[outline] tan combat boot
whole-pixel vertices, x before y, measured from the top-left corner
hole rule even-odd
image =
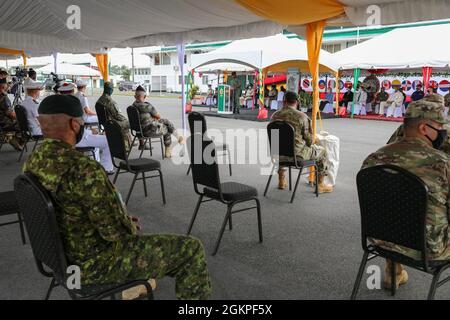
[[[184,144],[184,137],[180,135],[179,137],[178,135],[178,142],[180,145]]]
[[[408,280],[408,274],[401,264],[396,264],[396,288],[398,289],[400,285],[406,284]],[[391,290],[391,272],[393,263],[389,260],[386,260],[385,276],[384,281],[384,286],[386,290]]]
[[[122,300],[134,300],[144,296],[147,295],[147,291],[145,286],[143,285],[139,285],[141,286],[134,287],[126,290],[122,292]],[[148,281],[151,286],[153,291],[156,289],[156,281],[153,279],[151,279]]]
[[[165,158],[169,158],[168,159],[172,158],[172,147],[170,146],[166,146],[165,149]]]
[[[324,178],[323,176],[319,176],[318,192],[321,194],[324,193],[330,193],[334,191],[334,190],[333,186],[329,185],[326,185],[324,182]]]
[[[283,190],[287,189],[288,183],[286,179],[286,170],[282,169],[281,168],[278,172],[279,178],[278,189]]]

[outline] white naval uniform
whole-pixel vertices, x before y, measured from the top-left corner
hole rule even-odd
[[[29,130],[30,130],[32,136],[41,136],[42,134],[39,122],[38,121],[38,110],[40,102],[39,101],[34,99],[30,96],[27,96],[21,104],[26,111]]]
[[[80,100],[80,102],[82,106],[84,112],[85,110],[85,108],[89,108],[89,104],[88,99],[84,94],[83,92],[79,91],[74,95]],[[83,118],[83,119],[85,122],[86,123],[98,123],[98,117],[95,115],[87,115],[85,112]]]
[[[106,136],[102,135],[94,135],[90,129],[85,129],[82,140],[75,147],[85,148],[83,147],[95,147],[95,152],[96,160],[101,163],[105,170],[109,172],[114,170],[109,147]]]

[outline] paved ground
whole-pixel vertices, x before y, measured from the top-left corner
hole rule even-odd
[[[335,193],[316,198],[306,185],[300,186],[296,203],[292,205],[288,203],[289,193],[276,190],[274,183],[268,198],[262,198],[263,214],[264,244],[257,244],[256,214],[250,213],[238,214],[234,219],[235,229],[225,233],[219,253],[215,258],[210,255],[226,210],[223,206],[213,202],[205,204],[200,211],[193,233],[203,241],[208,254],[208,262],[212,278],[215,299],[347,299],[350,295],[362,253],[360,241],[360,223],[355,178],[364,158],[371,152],[382,146],[398,125],[394,123],[343,119],[324,120],[325,129],[341,138],[341,166]],[[162,206],[159,187],[156,181],[150,182],[151,193],[149,198],[144,198],[142,185],[137,185],[129,206],[129,211],[140,217],[146,233],[185,233],[196,202],[191,176],[186,176],[187,166],[174,164],[166,160],[163,165],[168,196],[168,206]],[[0,228],[0,299],[43,299],[49,281],[38,274],[33,259],[30,247],[21,245],[17,225]],[[20,171],[16,153],[7,146],[0,154],[0,191],[12,190],[12,181]],[[398,291],[397,299],[419,299],[426,298],[430,277],[410,270],[410,282]],[[262,176],[258,165],[234,165],[233,180],[256,186],[262,195],[267,176]],[[151,99],[162,114],[181,127],[179,99]],[[264,128],[266,124],[216,118],[207,118],[210,129]],[[169,278],[158,282],[157,299],[174,299],[174,282]],[[364,299],[390,299],[389,294],[382,290],[369,291],[363,283],[359,298]],[[131,179],[130,175],[119,178],[118,187],[123,193],[127,192]],[[59,288],[54,294],[53,299],[68,299],[67,294]],[[129,97],[116,97],[123,109],[130,103]],[[445,287],[438,291],[437,298],[448,298],[450,294]],[[230,179],[223,167],[222,178]],[[373,262],[384,267],[382,261]],[[159,158],[160,154],[157,150],[154,157]]]

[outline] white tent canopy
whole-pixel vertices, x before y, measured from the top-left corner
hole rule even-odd
[[[228,63],[239,64],[256,70],[263,69],[267,72],[286,72],[288,68],[296,68],[303,72],[309,72],[307,46],[305,41],[298,39],[290,39],[280,34],[278,35],[262,38],[257,38],[235,41],[223,47],[208,53],[195,55],[192,56],[192,65],[195,69],[212,64],[223,63]],[[320,70],[326,72],[335,72],[337,67],[331,54],[322,50],[320,58]]]
[[[155,45],[173,45],[181,42],[190,43],[201,41],[231,40],[265,36],[280,33],[284,27],[265,19],[246,9],[235,0],[129,0],[125,1],[101,0],[2,0],[0,4],[0,47],[20,50],[24,49],[33,55],[49,54],[54,51],[75,53],[86,52],[96,53],[112,47],[141,47]],[[447,0],[340,0],[345,7],[345,15],[330,20],[329,24],[346,24],[367,25],[367,5],[379,5],[381,24],[406,22],[448,18],[450,14],[450,7]],[[80,9],[80,29],[69,29],[66,24],[73,12],[67,9],[76,4]],[[315,5],[319,7],[327,4],[319,2]],[[295,25],[291,30],[296,31]]]
[[[84,77],[102,77],[99,71],[93,69],[83,65],[76,65],[64,63],[57,64],[57,70],[59,75],[66,75]],[[47,75],[52,74],[50,73],[55,72],[53,63],[43,67],[35,70],[37,73],[41,73]]]
[[[412,71],[421,71],[421,67],[432,67],[435,69],[450,69],[450,42],[445,39],[445,35],[450,34],[450,24],[441,24],[428,26],[398,29],[392,31],[344,50],[333,55],[341,70],[346,70],[358,68],[363,69],[395,69],[399,71],[411,70]]]
[[[215,74],[219,72],[225,71],[230,72],[239,72],[246,73],[254,71],[254,68],[248,67],[240,64],[234,63],[215,63],[211,64],[205,65],[194,70],[198,73]]]

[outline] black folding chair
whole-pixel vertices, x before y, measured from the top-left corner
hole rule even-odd
[[[204,115],[198,112],[192,112],[188,114],[188,119],[190,130],[191,137],[197,134],[205,135],[207,131],[207,124]],[[224,156],[228,155],[230,177],[232,175],[232,165],[231,154],[229,146],[225,143],[219,143],[215,144],[217,152]],[[188,169],[187,175],[189,175],[191,170],[191,165]]]
[[[66,289],[72,299],[81,300],[91,300],[104,299],[109,297],[115,299],[116,295],[125,290],[141,285],[146,287],[148,294],[148,299],[153,299],[153,292],[147,280],[136,280],[118,284],[103,284],[82,286],[81,289],[70,290],[67,285],[68,279],[68,265],[56,218],[54,203],[51,197],[36,178],[29,174],[25,174],[16,178],[14,184],[15,194],[17,198],[20,210],[23,216],[38,270],[44,276],[52,279],[51,283],[46,295],[45,299],[48,300],[52,291],[56,287],[61,286]]]
[[[32,151],[34,151],[39,143],[40,142],[45,138],[41,135],[32,135],[30,130],[29,127],[27,117],[27,113],[26,109],[22,106],[18,104],[15,108],[15,112],[21,135],[24,140],[24,147],[21,153],[20,154],[18,162],[20,162],[22,158],[25,151],[29,151],[27,149],[27,144],[33,140],[34,144]]]
[[[25,245],[26,241],[23,224],[23,220],[13,191],[8,192],[0,192],[0,216],[6,216],[13,215],[17,214],[18,220],[13,221],[0,224],[0,227],[15,224],[19,224],[20,231],[23,245]]]
[[[398,263],[432,275],[433,279],[427,299],[432,300],[435,296],[436,289],[449,281],[450,277],[440,281],[441,274],[450,267],[450,261],[433,261],[428,258],[426,235],[426,223],[428,196],[428,188],[420,178],[401,168],[390,165],[381,165],[362,170],[358,173],[357,182],[361,216],[363,257],[351,297],[352,300],[356,298],[367,262],[377,257],[388,259],[393,262],[391,277],[392,284],[391,293],[394,297],[396,290],[396,264]],[[421,253],[421,260],[416,260],[394,251],[389,250],[373,243],[370,239],[374,239],[391,243],[415,250]]]
[[[213,142],[209,140],[203,140],[203,135],[197,134],[189,138],[189,146],[193,180],[195,192],[199,195],[198,201],[187,232],[188,236],[191,232],[201,204],[204,202],[215,200],[227,205],[227,212],[225,217],[214,249],[213,256],[217,253],[223,234],[228,222],[230,230],[232,230],[232,214],[241,212],[253,209],[257,209],[257,213],[259,236],[260,244],[263,241],[260,203],[257,190],[253,187],[239,183],[231,182],[221,183],[217,161],[215,147]],[[243,203],[249,201],[256,201],[256,206],[238,210],[232,211],[233,207],[237,204]],[[210,159],[205,159],[204,154],[204,150],[208,150],[208,155],[212,155]],[[205,187],[201,192],[201,186]],[[202,199],[207,198],[207,200]]]
[[[164,147],[163,135],[159,134],[160,135],[145,135],[142,128],[140,116],[139,111],[135,106],[131,106],[127,108],[127,112],[129,120],[131,133],[134,138],[132,144],[133,146],[137,139],[144,142],[142,144],[146,145],[148,141],[150,148],[150,156],[153,157],[152,146],[152,141],[157,140],[160,142],[162,157],[163,160],[165,158]],[[142,158],[145,149],[143,148],[140,154],[140,158]],[[130,151],[131,154],[131,148]]]
[[[126,199],[126,205],[128,203],[136,181],[139,180],[143,180],[144,191],[146,198],[148,195],[147,190],[146,179],[157,178],[158,176],[160,180],[163,202],[166,205],[165,189],[164,188],[163,175],[161,171],[161,166],[160,162],[156,160],[143,158],[135,159],[130,159],[125,146],[123,134],[120,126],[117,122],[109,121],[105,125],[105,130],[108,143],[113,161],[114,166],[118,169],[114,178],[114,184],[117,181],[119,174],[130,172],[134,174],[134,177]],[[155,172],[155,170],[159,174],[151,176],[146,176],[146,172]],[[116,159],[121,160],[117,165]],[[140,174],[143,178],[137,178]]]
[[[96,103],[95,106],[95,108],[98,120],[98,125],[100,130],[103,131],[104,131],[104,125],[106,124],[107,120],[107,113],[106,109],[102,104]]]
[[[317,197],[319,196],[318,189],[318,167],[315,160],[298,160],[295,150],[295,128],[286,121],[274,121],[269,124],[267,128],[272,160],[274,164],[272,171],[270,175],[265,189],[264,196],[266,196],[273,176],[276,169],[287,167],[289,170],[289,190],[292,191],[292,169],[297,169],[299,172],[290,203],[293,203],[296,195],[301,176],[309,173],[303,173],[303,169],[306,168],[313,167],[315,175],[315,192]],[[272,141],[273,137],[278,137],[278,141]],[[285,158],[292,159],[294,161],[284,161]]]

